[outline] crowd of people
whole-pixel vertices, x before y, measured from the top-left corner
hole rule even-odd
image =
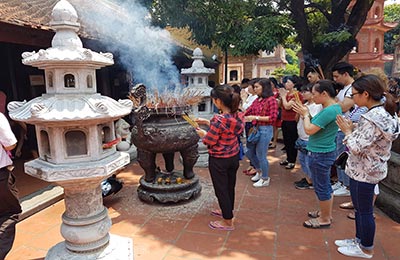
[[[340,62],[332,67],[332,80],[325,79],[319,68],[306,68],[304,79],[297,76],[287,76],[282,78],[281,83],[275,78],[265,78],[243,79],[241,86],[231,86],[227,84],[214,87],[209,95],[219,113],[215,114],[211,120],[200,118],[196,119],[197,123],[205,125],[207,130],[196,127],[196,131],[209,151],[209,170],[219,208],[211,210],[210,214],[222,219],[208,222],[211,229],[229,231],[234,230],[234,212],[236,177],[241,157],[242,138],[252,136],[246,143],[245,155],[249,161],[249,166],[244,172],[253,182],[253,188],[265,188],[273,184],[270,174],[268,155],[268,150],[277,148],[278,133],[281,127],[286,159],[280,162],[284,170],[292,170],[299,161],[304,177],[294,183],[295,188],[302,190],[307,189],[314,189],[319,207],[307,212],[309,219],[302,223],[305,228],[318,229],[331,227],[333,218],[332,211],[334,196],[348,196],[352,199],[339,207],[355,210],[349,217],[355,218],[355,237],[335,241],[339,252],[347,256],[372,258],[375,232],[375,222],[373,212],[374,201],[379,193],[378,183],[387,176],[387,161],[389,160],[392,143],[399,135],[399,122],[398,118],[400,89],[396,78],[385,79],[382,75],[359,73],[350,63]],[[0,196],[4,202],[0,205],[0,259],[4,258],[11,248],[15,234],[15,228],[21,209],[16,192],[10,151],[16,147],[17,141],[5,116],[0,112]],[[335,159],[346,150],[348,156],[344,169],[335,166]],[[110,186],[105,195],[118,192]],[[118,190],[122,188],[121,182]]]
[[[320,68],[306,67],[304,79],[297,76],[284,76],[281,83],[274,78],[265,78],[243,79],[239,96],[238,86],[232,87],[225,85],[214,88],[211,93],[212,100],[221,113],[214,116],[210,121],[198,118],[198,123],[204,123],[210,126],[209,132],[201,129],[196,130],[210,151],[209,168],[220,209],[211,210],[211,215],[221,217],[223,221],[213,221],[209,223],[210,228],[221,230],[234,230],[234,190],[239,157],[239,136],[244,132],[246,137],[252,137],[246,143],[246,154],[250,166],[243,172],[250,176],[254,188],[262,188],[274,184],[270,177],[267,153],[269,149],[276,149],[279,128],[281,127],[286,159],[280,162],[286,171],[293,169],[298,161],[304,174],[303,178],[294,183],[296,189],[314,189],[320,208],[307,212],[309,219],[302,223],[304,227],[313,229],[330,228],[332,223],[333,196],[348,196],[352,199],[339,207],[355,210],[349,217],[355,219],[355,237],[350,239],[335,240],[339,252],[347,256],[369,258],[373,257],[373,245],[375,229],[375,222],[373,214],[373,205],[379,190],[378,183],[386,177],[392,142],[399,136],[399,122],[397,117],[399,110],[399,87],[396,79],[391,78],[386,82],[384,77],[375,73],[362,73],[346,62],[339,62],[333,66],[331,73],[333,80],[325,79]],[[344,169],[335,166],[338,155],[345,151],[349,155]]]

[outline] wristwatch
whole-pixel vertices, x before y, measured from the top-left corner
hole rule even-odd
[[[256,116],[256,121],[259,121],[259,116]]]

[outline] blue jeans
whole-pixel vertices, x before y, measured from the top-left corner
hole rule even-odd
[[[373,215],[373,201],[375,184],[365,183],[350,179],[350,191],[352,200],[355,210],[356,237],[361,240],[361,247],[367,250],[372,250],[373,246],[375,231],[375,221]]]
[[[344,150],[345,152],[346,147],[343,143],[343,140],[345,136],[343,132],[342,131],[338,131],[336,138],[336,156],[337,156],[343,152]],[[341,182],[347,187],[349,187],[349,182],[350,184],[349,177],[345,172],[344,170],[336,168],[338,179]]]
[[[269,175],[268,173],[269,169],[269,164],[267,158],[267,154],[268,146],[272,138],[273,134],[273,126],[269,125],[265,126],[259,126],[258,131],[260,131],[260,140],[256,143],[247,143],[247,149],[246,155],[249,159],[251,163],[257,170],[261,169],[262,173],[262,178],[267,179]]]
[[[336,155],[336,150],[331,152],[322,153],[312,152],[308,152],[308,156],[309,168],[311,172],[312,176],[313,184],[315,191],[319,201],[325,201],[330,200],[333,192],[330,182],[330,177],[331,167],[335,161]]]
[[[301,167],[302,171],[311,179],[312,179],[312,175],[309,167],[308,156],[308,152],[306,149],[306,148],[308,141],[303,140],[299,138],[298,138],[296,142],[296,149],[298,149],[298,157]]]

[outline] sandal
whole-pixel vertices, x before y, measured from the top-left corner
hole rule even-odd
[[[314,210],[316,211],[311,211],[307,213],[308,217],[312,218],[316,218],[320,217],[320,211],[318,210]]]
[[[282,161],[279,163],[280,165],[285,166],[289,164],[290,163],[286,160]]]
[[[253,169],[251,170],[246,172],[245,175],[250,176],[254,176],[257,172],[257,170]]]
[[[332,223],[324,224],[319,223],[318,219],[314,218],[311,218],[303,223],[303,226],[307,228],[316,229],[330,228],[331,224]]]
[[[272,149],[276,148],[276,145],[273,145],[271,142],[268,147],[268,149]]]
[[[243,173],[246,174],[249,172],[250,172],[254,170],[256,170],[251,166],[249,167],[245,170],[243,170]]]
[[[219,221],[211,221],[209,224],[209,226],[211,229],[225,231],[233,231],[235,229],[234,226],[225,226]]]
[[[295,164],[293,163],[289,163],[284,167],[287,169],[293,169],[295,166]]]
[[[339,205],[340,208],[345,209],[354,209],[354,206],[352,202],[350,201],[351,202],[346,202]]]
[[[222,219],[222,212],[219,210],[212,210],[210,213],[210,215],[218,217],[221,217]]]

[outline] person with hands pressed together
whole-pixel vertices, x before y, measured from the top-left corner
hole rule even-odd
[[[208,147],[209,155],[209,161],[208,165],[214,189],[219,205],[220,209],[211,210],[211,215],[221,217],[223,221],[211,221],[208,226],[212,229],[229,231],[234,230],[233,218],[233,214],[235,198],[235,192],[236,176],[239,165],[239,147],[238,136],[243,132],[244,124],[241,115],[238,111],[240,100],[239,94],[234,92],[233,88],[228,85],[216,86],[212,91],[210,95],[214,104],[222,113],[214,116],[210,121],[205,119],[200,118],[196,119],[196,123],[210,126],[208,131],[196,127],[196,131],[201,138],[204,144]]]
[[[298,80],[295,76],[286,76],[284,80],[285,89],[281,88],[279,90],[282,102],[282,111],[281,115],[282,123],[281,127],[282,131],[283,139],[286,150],[287,159],[280,162],[280,165],[285,166],[286,169],[294,169],[298,150],[295,147],[295,143],[298,138],[296,113],[292,110],[292,105],[296,100],[296,96],[302,102],[303,100],[301,95],[295,87]]]
[[[315,192],[319,201],[319,210],[308,212],[308,216],[311,218],[303,223],[303,226],[307,228],[330,228],[332,217],[333,191],[330,184],[330,171],[336,157],[336,145],[335,140],[338,127],[336,124],[336,116],[342,113],[341,107],[335,102],[335,82],[328,80],[320,80],[312,88],[313,99],[316,104],[322,104],[323,109],[318,114],[311,118],[307,107],[299,102],[293,104],[293,109],[305,121],[303,122],[305,133],[309,135],[309,140],[307,145],[309,169],[311,173]]]
[[[261,79],[254,84],[254,90],[258,97],[246,111],[244,118],[246,122],[252,122],[253,124],[258,126],[258,130],[260,133],[260,139],[256,142],[247,142],[246,146],[248,149],[246,156],[250,159],[251,163],[257,171],[256,175],[250,179],[255,182],[253,186],[257,188],[268,186],[270,182],[269,173],[269,164],[267,158],[267,149],[273,135],[273,126],[278,114],[278,104],[273,92],[271,82],[269,79]]]
[[[352,85],[351,95],[356,105],[368,107],[368,111],[362,115],[356,127],[349,119],[337,115],[337,124],[345,136],[343,140],[348,149],[349,155],[346,165],[345,172],[350,178],[350,192],[355,211],[355,218],[356,232],[354,239],[350,239],[336,240],[335,243],[338,247],[338,251],[347,256],[366,258],[372,258],[373,252],[375,229],[375,222],[373,214],[373,201],[375,185],[387,176],[387,162],[391,155],[391,150],[392,142],[399,136],[399,122],[396,113],[396,105],[390,94],[385,93],[385,84],[377,75],[365,75],[356,80]]]

